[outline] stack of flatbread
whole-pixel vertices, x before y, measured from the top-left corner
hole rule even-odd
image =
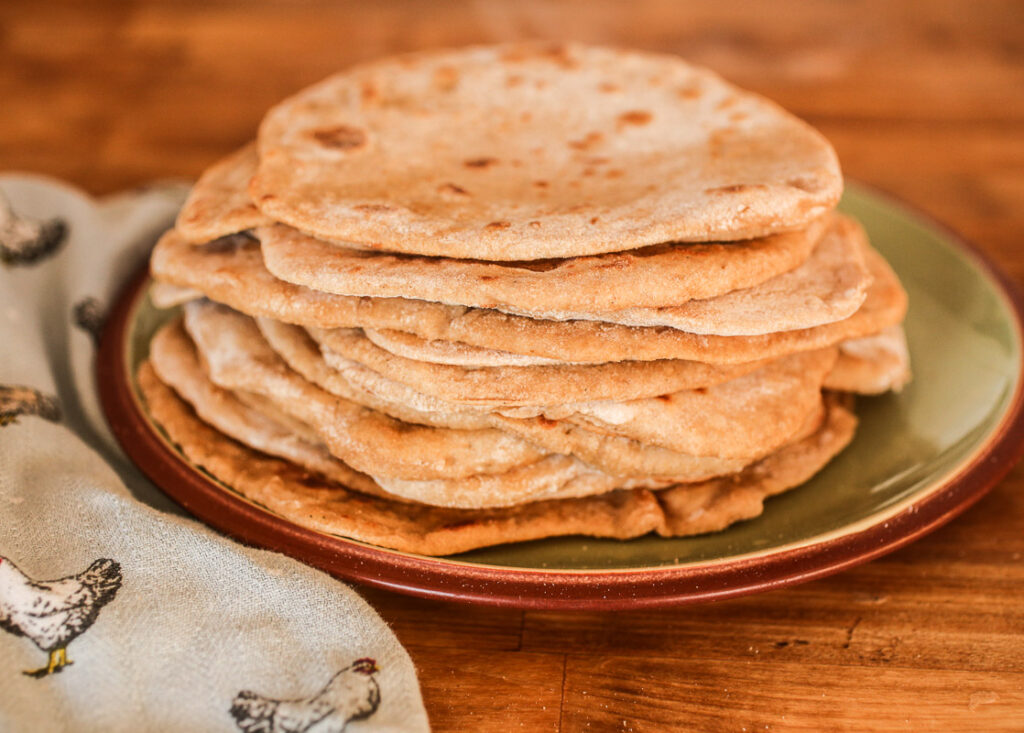
[[[714,531],[760,513],[765,498],[805,482],[851,441],[855,426],[849,393],[875,394],[902,387],[910,375],[903,331],[906,297],[895,275],[854,221],[834,211],[843,183],[834,151],[819,133],[770,102],[676,58],[592,47],[517,45],[447,51],[385,59],[335,75],[270,109],[255,142],[209,168],[152,256],[153,301],[164,308],[184,304],[182,316],[158,331],[138,378],[152,416],[188,457],[236,492],[303,526],[400,550],[436,555],[569,533],[626,539],[652,532],[670,537]]]

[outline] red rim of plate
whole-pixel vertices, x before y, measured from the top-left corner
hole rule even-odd
[[[856,531],[801,545],[713,563],[631,569],[570,571],[497,567],[397,552],[303,528],[225,490],[199,472],[168,446],[139,408],[124,355],[134,307],[149,278],[144,270],[123,290],[103,331],[97,359],[97,376],[100,398],[109,424],[126,453],[161,490],[202,521],[247,544],[278,551],[344,579],[422,597],[530,609],[571,609],[610,610],[646,608],[712,601],[769,590],[829,575],[894,551],[940,527],[970,507],[1004,477],[1024,453],[1024,380],[1020,380],[1000,427],[966,464],[925,496],[896,513]],[[949,237],[990,276],[1011,306],[1019,339],[1024,344],[1024,300],[1015,285],[976,247],[924,213],[915,212]]]

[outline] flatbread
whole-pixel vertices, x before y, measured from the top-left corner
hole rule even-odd
[[[872,335],[903,320],[906,310],[906,294],[888,264],[873,249],[865,252],[865,261],[873,279],[862,307],[848,319],[812,328],[750,337],[701,336],[669,328],[645,328],[587,321],[553,322],[510,315],[494,310],[459,307],[399,298],[360,298],[325,294],[278,280],[265,269],[256,243],[245,237],[232,237],[199,247],[191,246],[172,230],[158,242],[149,265],[156,281],[196,289],[211,299],[250,315],[271,318],[312,328],[360,327],[411,333],[424,339],[459,342],[491,349],[536,356],[572,363],[601,363],[624,360],[689,359],[721,364],[748,362],[836,344],[842,340]]]
[[[205,243],[224,236],[244,231],[272,223],[253,204],[246,189],[256,170],[257,156],[255,144],[250,143],[215,164],[205,171],[192,189],[177,217],[175,226],[180,235],[187,241],[194,243]]]
[[[419,361],[468,367],[527,366],[573,363],[485,348],[459,342],[436,340],[428,341],[417,336],[399,331],[364,328],[363,333],[371,342],[392,354]]]
[[[306,469],[361,492],[382,496],[386,495],[369,476],[356,471],[332,456],[325,447],[297,434],[294,424],[285,425],[239,400],[236,395],[215,385],[205,376],[197,354],[179,320],[155,334],[150,346],[149,363],[161,382],[170,387],[183,399],[187,401],[202,420],[226,435],[257,450],[286,459]]]
[[[684,253],[657,270],[656,257],[632,257],[626,253],[563,261],[564,272],[584,276],[576,283],[571,276],[543,282],[538,276],[559,273],[560,269],[536,272],[525,268],[457,260],[367,253],[335,247],[285,227],[263,227],[256,232],[268,271],[281,279],[324,292],[346,295],[413,298],[455,305],[483,307],[546,320],[592,320],[639,326],[667,326],[693,333],[725,335],[755,335],[811,327],[847,318],[863,303],[871,279],[862,257],[868,241],[859,226],[846,217],[835,216],[813,225],[817,232],[827,225],[824,236],[815,235],[816,247],[799,266],[739,290],[732,288],[699,296],[687,291],[690,275],[706,280],[709,272],[725,272],[727,255],[705,258],[705,267],[688,267]],[[687,245],[691,247],[714,247],[738,253],[747,249],[747,244]],[[601,259],[621,258],[621,269],[612,261],[600,264]],[[621,300],[620,309],[608,310],[608,305]],[[482,269],[492,274],[472,273]]]
[[[161,309],[169,309],[193,300],[204,298],[204,294],[191,288],[180,287],[162,282],[153,282],[149,289],[148,294],[154,306]]]
[[[460,508],[490,508],[546,499],[591,496],[626,487],[663,488],[674,481],[623,479],[602,473],[569,456],[550,455],[501,473],[472,475],[453,479],[409,480],[367,475],[354,470],[330,454],[314,428],[299,421],[268,399],[252,393],[228,391],[214,385],[204,372],[193,344],[179,321],[159,331],[151,346],[150,361],[159,378],[186,400],[204,421],[245,445],[282,458],[364,493],[405,501]]]
[[[340,370],[329,367],[324,360],[318,344],[300,327],[268,319],[256,319],[257,326],[271,348],[297,373],[320,388],[345,399],[387,414],[399,420],[410,423],[460,429],[484,429],[492,427],[488,415],[479,409],[446,402],[417,392],[398,383],[390,383],[387,396],[371,379],[368,389],[366,376],[360,374],[354,379],[351,370]],[[362,373],[369,370],[355,365]]]
[[[714,385],[753,371],[760,366],[761,362],[724,366],[677,360],[662,360],[646,362],[615,362],[604,364],[567,364],[512,367],[467,368],[453,365],[442,365],[405,359],[377,347],[358,329],[309,329],[309,333],[320,345],[328,365],[345,364],[343,360],[354,361],[418,391],[450,402],[492,406],[547,405],[604,400],[625,401]]]
[[[738,380],[704,390],[665,395],[658,399],[616,404],[588,403],[551,407],[528,414],[475,413],[474,427],[495,427],[516,433],[554,453],[575,453],[592,466],[612,475],[631,476],[655,475],[659,478],[692,481],[735,471],[789,441],[820,406],[820,383],[836,357],[834,349],[795,355]],[[297,327],[262,320],[257,323],[269,342],[293,369],[330,392],[340,378],[349,390],[354,387],[374,397],[371,404],[385,413],[423,423],[453,426],[468,417],[457,412],[461,407],[417,392],[354,363],[333,375]]]
[[[777,453],[737,476],[656,492],[644,490],[618,491],[591,498],[535,502],[516,507],[485,511],[454,510],[389,501],[348,490],[335,483],[316,479],[294,464],[259,453],[230,440],[199,420],[188,406],[157,378],[150,365],[144,362],[137,378],[149,413],[188,460],[210,473],[233,491],[273,513],[306,528],[401,551],[432,555],[452,554],[486,546],[563,535],[584,535],[625,539],[653,532],[668,536],[716,531],[733,522],[759,515],[765,497],[807,481],[851,440],[857,419],[842,406],[831,405],[825,426],[812,436]]]
[[[660,244],[629,251],[568,259],[497,262],[370,252],[318,240],[282,224],[255,229],[267,269],[278,278],[324,292],[358,296],[399,297],[532,314],[563,311],[588,313],[679,305],[695,299],[705,299],[757,285],[800,266],[809,256],[828,225],[824,218],[803,229],[736,244]]]
[[[220,306],[198,301],[186,305],[184,322],[214,384],[226,389],[250,391],[271,398],[296,418],[312,426],[333,454],[354,468],[374,476],[416,480],[429,479],[454,479],[481,473],[502,473],[514,467],[538,460],[544,454],[523,441],[497,430],[450,430],[407,424],[323,391],[294,373],[268,345],[251,319]]]
[[[828,389],[872,395],[891,391],[900,392],[911,378],[909,353],[903,328],[899,326],[891,326],[876,335],[840,343],[839,358],[826,380],[825,385]]]
[[[262,213],[319,238],[414,254],[492,260],[563,258],[630,249],[671,241],[726,241],[748,239],[803,227],[835,206],[843,186],[834,150],[818,132],[762,97],[739,90],[708,71],[691,66],[677,57],[576,45],[517,45],[419,53],[368,63],[337,74],[283,101],[267,113],[259,130],[259,169],[249,191]]]
[[[573,406],[574,413],[566,419],[580,426],[693,455],[744,458],[765,455],[787,442],[820,404],[822,384],[836,362],[836,349],[829,348],[782,357],[747,375],[704,389],[686,390],[649,399],[617,403],[595,403]]]
[[[831,218],[830,227],[807,260],[797,268],[744,290],[738,290],[705,300],[692,300],[683,304],[656,308],[634,308],[610,312],[588,312],[580,310],[527,312],[518,308],[500,308],[520,315],[549,320],[591,320],[643,327],[666,326],[690,333],[727,336],[754,336],[809,328],[846,319],[864,303],[871,276],[864,262],[864,253],[869,245],[863,230],[849,218],[837,215]]]

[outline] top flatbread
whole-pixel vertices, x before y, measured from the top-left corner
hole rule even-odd
[[[713,74],[672,56],[581,46],[516,45],[430,52],[381,60],[344,71],[289,98],[269,111],[259,130],[259,170],[249,190],[263,214],[320,238],[396,252],[489,260],[560,258],[626,250],[669,241],[733,241],[802,228],[834,207],[842,191],[841,175],[833,148],[817,131],[762,97],[739,90]]]

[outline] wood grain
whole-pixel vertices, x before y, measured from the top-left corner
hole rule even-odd
[[[904,197],[976,242],[1021,282],[1024,270],[1024,15],[1018,2],[858,0],[844,3],[644,0],[631,3],[538,0],[368,3],[320,0],[251,0],[247,3],[165,0],[161,2],[7,0],[0,5],[0,168],[29,170],[64,178],[97,195],[169,177],[189,178],[253,135],[264,109],[294,90],[352,62],[394,51],[517,38],[568,38],[670,51],[710,66],[737,83],[770,96],[816,125],[834,142],[847,174]],[[563,730],[1024,731],[1024,472],[1017,469],[981,503],[951,525],[895,554],[828,579],[750,598],[677,610],[619,613],[544,613],[475,608],[363,591],[404,642],[417,665],[435,731]]]

